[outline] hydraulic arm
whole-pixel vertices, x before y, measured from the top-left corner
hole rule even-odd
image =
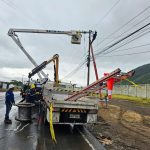
[[[56,53],[53,57],[48,60],[43,62],[38,66],[33,69],[31,73],[29,73],[28,77],[30,78],[36,74],[37,73],[41,71],[43,70],[41,69],[44,69],[49,63],[53,62],[54,64],[54,78],[55,84],[58,84],[59,80],[58,72],[59,64],[59,55],[57,54]]]
[[[11,28],[10,30],[9,28],[8,34],[20,48],[27,57],[36,68],[38,66],[34,59],[33,59],[25,49],[22,44],[17,34],[16,35],[17,31],[19,33],[33,33],[48,34],[63,34],[68,35],[72,37],[71,42],[73,44],[80,44],[82,35],[80,34],[86,34],[90,32],[88,31],[64,31],[48,30],[32,29],[19,29]],[[47,78],[47,76],[42,70],[40,71],[42,75],[46,78]],[[40,78],[41,80],[42,78],[40,74],[39,72],[38,75]]]

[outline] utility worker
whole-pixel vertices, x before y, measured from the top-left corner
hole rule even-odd
[[[42,88],[42,84],[40,83],[38,79],[37,80],[36,84],[35,82],[36,87],[36,91],[39,92],[41,92]]]
[[[5,118],[4,122],[8,124],[11,124],[12,122],[9,118],[9,114],[13,104],[14,105],[15,105],[14,94],[13,95],[14,86],[15,85],[11,84],[10,83],[8,91],[6,92],[5,97],[6,111]]]
[[[36,93],[35,84],[31,84],[30,88],[27,95],[26,101],[32,103],[34,103],[36,99]]]
[[[27,83],[23,85],[23,89],[21,89],[21,91],[20,95],[21,95],[23,99],[25,99],[27,94],[26,95],[28,89],[29,91],[30,88],[29,83]]]
[[[106,81],[107,89],[107,95],[109,100],[113,99],[112,98],[112,93],[113,87],[115,80],[116,79],[112,77],[110,78]],[[104,73],[104,77],[105,76],[109,75],[109,73]]]

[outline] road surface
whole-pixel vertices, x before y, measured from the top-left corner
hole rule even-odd
[[[49,126],[42,125],[39,127],[37,123],[37,114],[34,115],[34,119],[32,123],[21,123],[17,121],[14,119],[17,113],[17,107],[14,106],[11,111],[10,119],[11,118],[13,122],[11,125],[9,125],[4,124],[5,105],[4,102],[4,93],[0,93],[0,150],[52,150],[93,150],[98,149],[103,150],[103,147],[100,145],[93,146],[83,133],[80,132],[76,129],[74,129],[69,126],[60,125],[54,127],[56,136],[57,144],[54,144],[51,138],[50,132],[49,130]],[[20,96],[19,98],[19,93],[15,93],[16,101],[21,100]]]

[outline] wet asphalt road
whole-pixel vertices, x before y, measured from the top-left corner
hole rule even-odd
[[[72,131],[69,126],[56,126],[55,128],[55,132],[57,141],[57,145],[52,142],[49,130],[49,126],[43,126],[38,130],[37,124],[35,123],[30,124],[28,125],[22,130],[15,131],[16,128],[19,123],[14,121],[12,125],[8,125],[2,124],[0,126],[0,149],[5,150],[51,150],[91,150],[91,149],[84,139],[82,137],[78,131]],[[19,129],[22,129],[23,126],[27,124],[22,124]]]
[[[54,144],[51,138],[50,132],[49,130],[49,126],[41,125],[43,126],[38,127],[36,116],[32,123],[21,123],[17,121],[14,119],[17,113],[17,108],[15,107],[12,108],[10,118],[12,119],[13,123],[9,125],[4,124],[4,119],[5,109],[4,100],[3,102],[4,94],[0,92],[0,150],[90,150],[92,149],[89,145],[84,139],[79,132],[75,129],[73,129],[69,126],[58,125],[54,127],[56,136],[57,144]],[[15,95],[17,102],[20,98],[19,93],[15,93]]]

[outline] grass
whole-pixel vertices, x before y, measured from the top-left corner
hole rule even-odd
[[[6,92],[6,89],[0,89],[0,92]]]
[[[123,95],[118,94],[114,94],[113,97],[113,99],[119,99],[131,101],[136,103],[139,104],[146,106],[146,105],[150,106],[150,98],[146,99],[147,98],[142,98],[133,96]]]

